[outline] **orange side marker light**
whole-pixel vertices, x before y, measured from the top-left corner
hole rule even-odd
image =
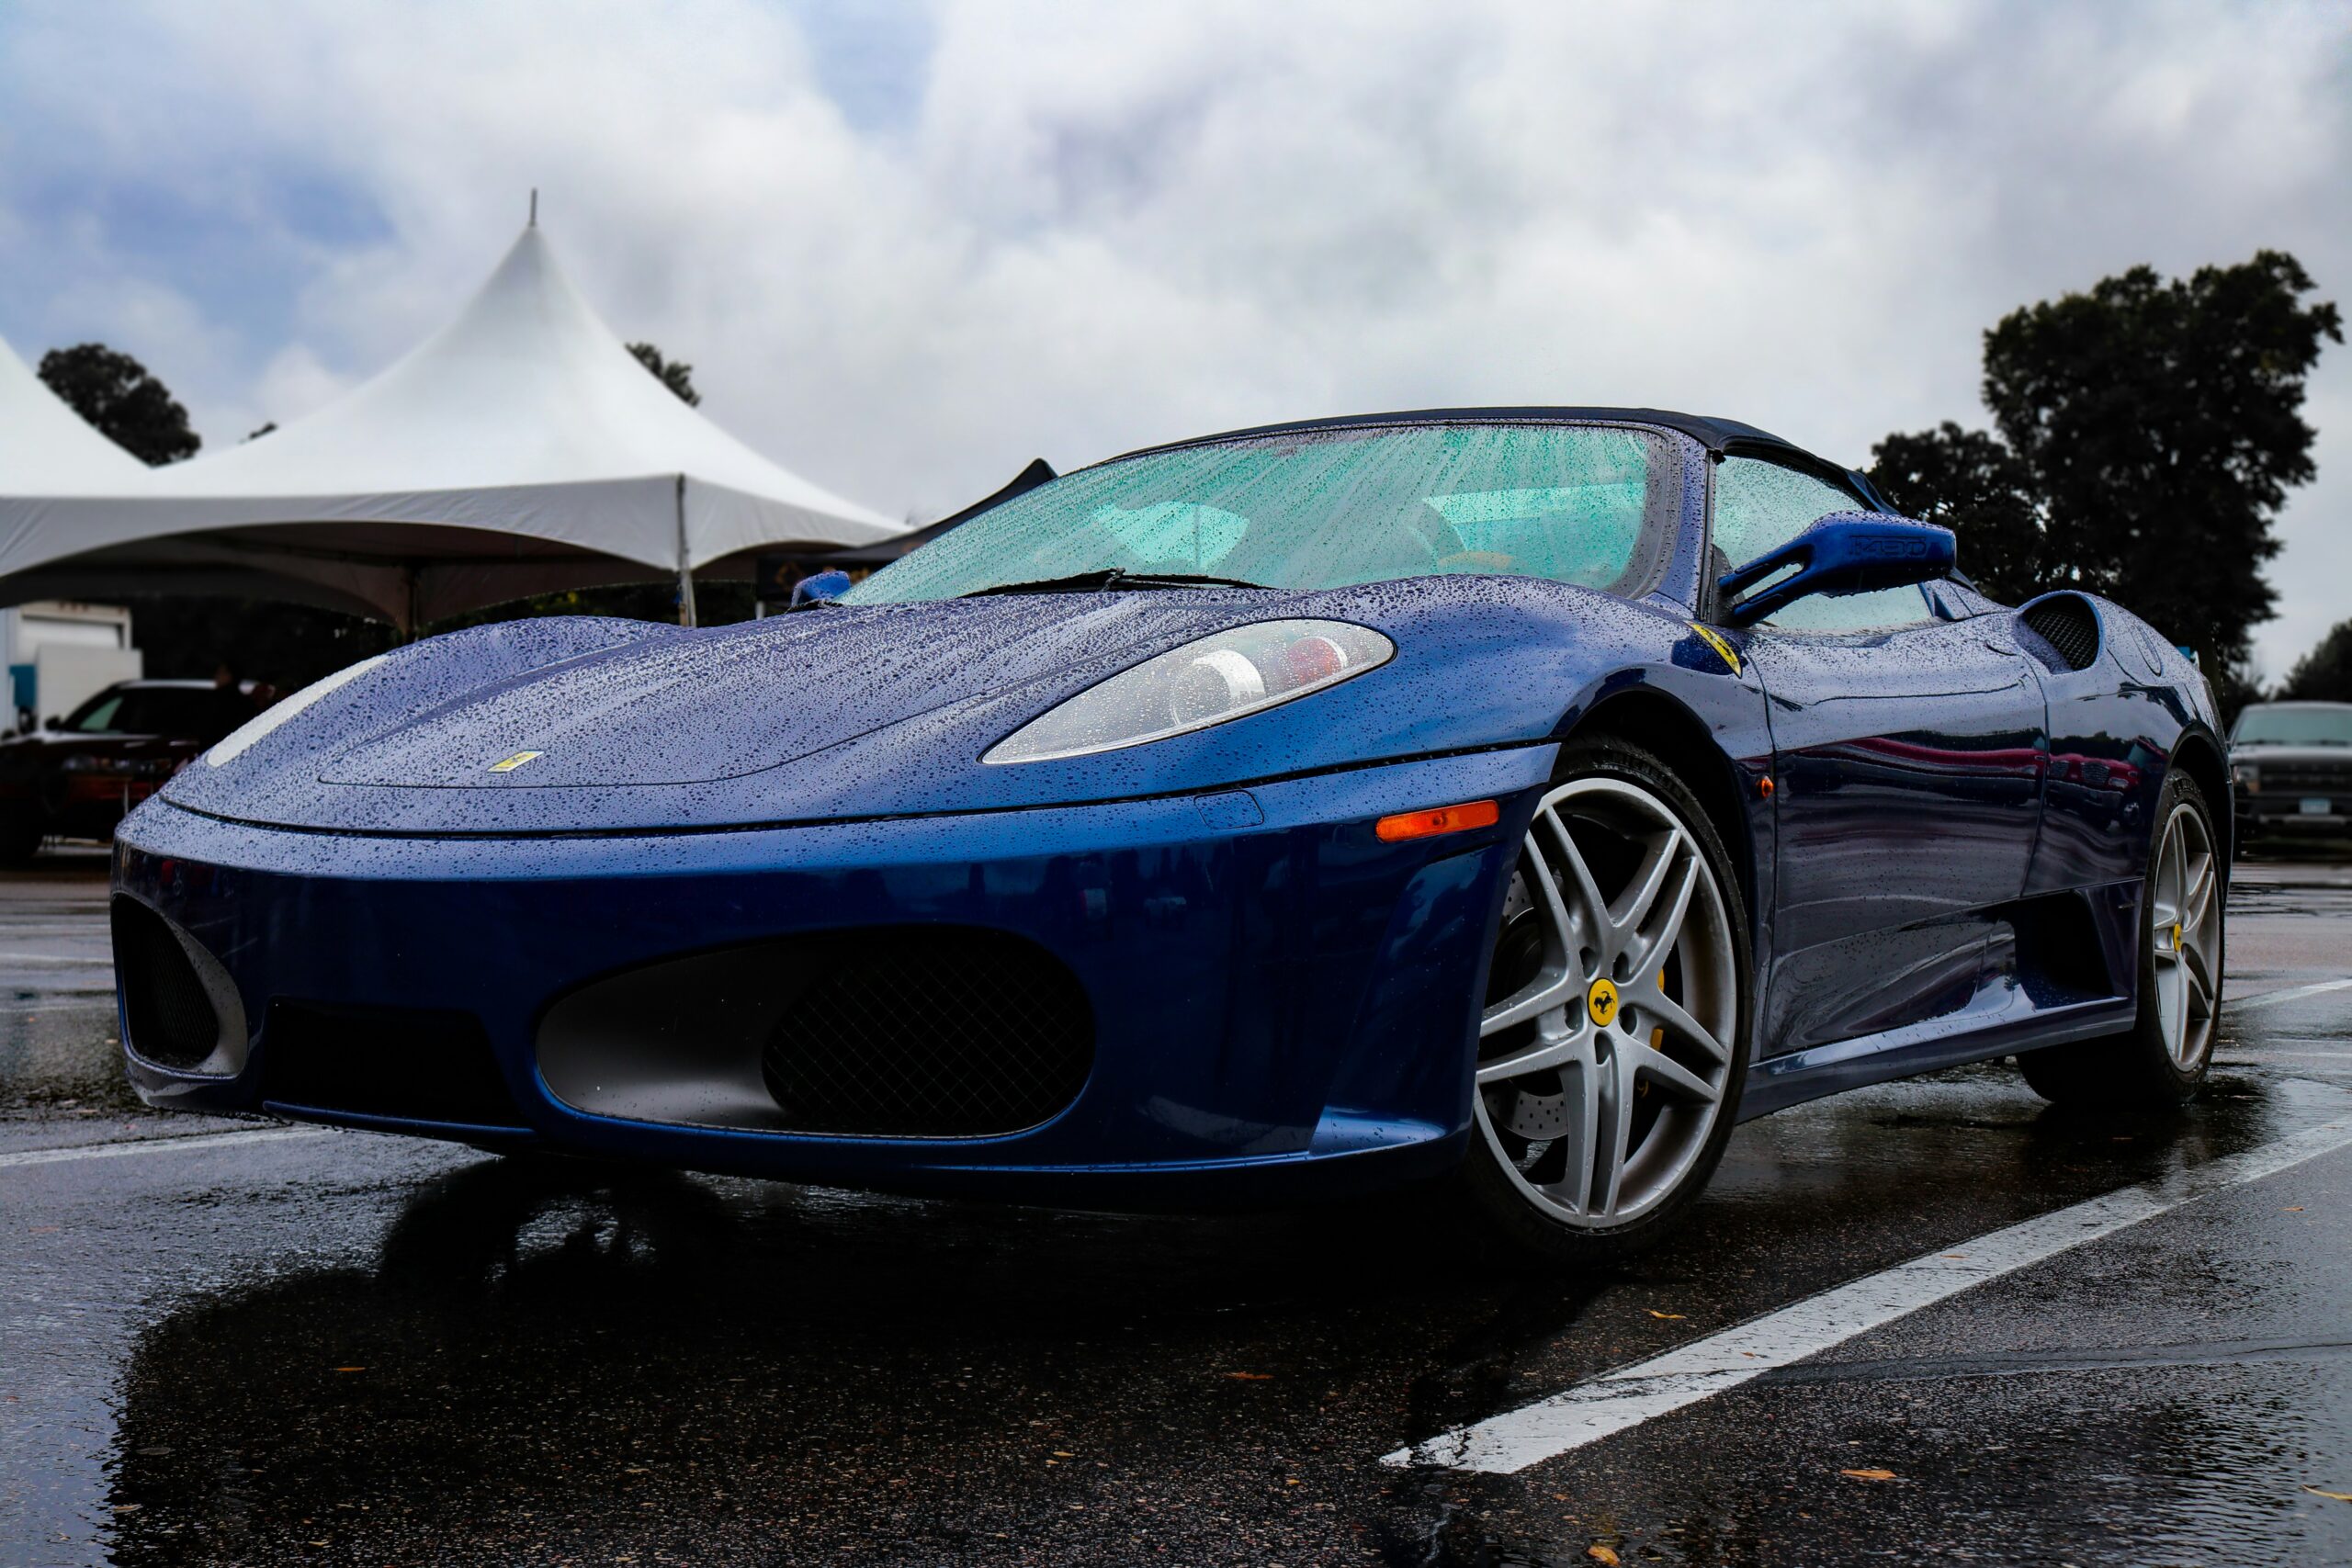
[[[1759,776],[1758,786],[1760,797],[1768,800],[1771,798],[1775,790],[1775,784],[1770,774]]]
[[[1387,816],[1376,821],[1375,833],[1382,841],[1400,841],[1493,826],[1498,821],[1498,802],[1491,799]]]

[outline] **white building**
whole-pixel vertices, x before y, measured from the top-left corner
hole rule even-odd
[[[37,727],[50,717],[67,715],[87,698],[118,681],[139,678],[143,672],[143,656],[134,645],[131,614],[129,608],[51,600],[0,609],[0,647],[6,650],[10,685],[10,722],[17,728]]]

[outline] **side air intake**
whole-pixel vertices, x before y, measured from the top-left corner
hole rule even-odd
[[[2086,599],[2072,593],[2057,593],[2037,600],[2020,612],[2018,619],[2024,629],[2033,635],[2025,639],[2028,649],[2053,671],[2079,671],[2088,668],[2097,659],[2100,644],[2100,629],[2097,612]]]
[[[186,1072],[204,1068],[223,1044],[223,1017],[187,947],[165,918],[135,898],[119,893],[110,901],[110,919],[116,973],[127,1021],[130,1049],[137,1055],[162,1067]]]

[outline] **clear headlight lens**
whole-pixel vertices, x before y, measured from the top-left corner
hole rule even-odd
[[[981,761],[993,764],[1046,761],[1123,749],[1184,734],[1293,701],[1377,667],[1395,656],[1395,644],[1367,626],[1329,620],[1294,619],[1252,624],[1217,633],[1163,653],[1104,680],[1037,717],[991,749]]]
[[[228,735],[204,753],[207,764],[216,767],[223,765],[321,699],[381,664],[390,655],[379,654],[345,668],[277,702]]]

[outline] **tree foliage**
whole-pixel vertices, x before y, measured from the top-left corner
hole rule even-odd
[[[2277,694],[2284,699],[2329,701],[2352,703],[2352,619],[2338,623],[2294,666]]]
[[[2200,654],[2218,683],[2246,662],[2251,627],[2270,616],[2276,597],[2262,570],[2279,547],[2271,527],[2289,489],[2312,479],[2312,428],[2300,417],[2306,379],[2325,341],[2342,342],[2341,316],[2334,303],[2302,300],[2315,284],[2292,255],[2267,250],[2236,265],[2202,267],[2187,279],[2165,279],[2144,265],[2102,280],[2087,291],[2014,310],[1985,333],[1983,393],[1998,434],[1946,425],[1934,432],[1888,437],[1876,450],[1890,500],[1950,520],[1962,534],[1962,565],[2007,597],[2069,583],[2114,598]]]
[[[669,389],[690,406],[698,406],[701,400],[691,380],[692,365],[686,362],[666,359],[656,345],[648,341],[628,344],[628,351]]]
[[[87,423],[148,466],[156,467],[190,457],[200,448],[201,441],[190,426],[186,410],[136,358],[95,342],[46,353],[38,369],[42,381]]]

